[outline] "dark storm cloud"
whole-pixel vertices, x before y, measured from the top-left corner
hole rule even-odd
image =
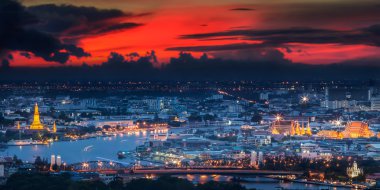
[[[214,40],[216,39],[233,38],[257,41],[261,41],[261,44],[231,44],[208,46],[198,46],[176,47],[169,48],[166,50],[191,51],[216,51],[225,50],[244,49],[262,47],[282,47],[286,48],[286,45],[290,43],[322,44],[361,45],[380,46],[380,25],[374,25],[369,27],[352,30],[343,31],[335,30],[318,29],[308,28],[295,28],[281,29],[259,30],[232,30],[210,33],[190,34],[179,36],[182,39]]]
[[[20,55],[29,59],[31,59],[31,57],[30,53],[26,52],[21,52]]]
[[[241,8],[236,8],[228,9],[231,11],[252,11],[256,9],[249,8],[239,7]]]
[[[377,0],[363,0],[359,1],[353,0],[345,0],[343,1],[300,1],[292,3],[280,3],[272,4],[267,7],[261,7],[261,9],[269,9],[261,15],[260,20],[265,23],[272,26],[296,25],[309,26],[314,26],[318,25],[329,26],[358,27],[380,22],[380,2]]]
[[[47,61],[52,61],[60,63],[64,63],[67,62],[70,56],[82,57],[90,55],[84,51],[84,50],[74,45],[61,43],[61,41],[53,36],[29,27],[32,25],[38,23],[38,19],[32,14],[27,11],[18,1],[10,0],[2,0],[0,3],[0,51],[0,55],[7,51],[24,51],[32,53],[36,56],[44,59]],[[2,60],[8,60],[10,59],[3,56]]]
[[[254,49],[270,47],[269,45],[263,44],[256,44],[240,43],[238,43],[236,44],[215,45],[197,46],[188,46],[174,47],[168,48],[165,50],[172,51],[184,51],[199,52],[218,51],[234,50],[249,49]]]
[[[134,23],[120,23],[122,24],[118,24],[110,26],[106,28],[104,28],[99,31],[100,33],[104,33],[108,32],[121,30],[126,29],[130,29],[135,28],[141,26],[142,26],[142,24]]]
[[[81,7],[70,5],[63,5],[47,4],[45,5],[41,5],[28,7],[28,11],[34,14],[38,18],[44,21],[34,26],[34,27],[40,30],[57,35],[63,35],[67,37],[74,37],[84,35],[93,35],[118,30],[134,28],[142,25],[143,24],[129,22],[125,23],[120,23],[120,19],[128,18],[134,16],[144,16],[144,14],[134,15],[115,9],[100,9],[92,7]]]
[[[222,51],[216,52],[212,56],[219,56],[218,54],[226,54],[233,57],[226,57],[225,59],[215,58],[210,58],[205,54],[199,58],[194,57],[189,53],[182,52],[176,57],[171,58],[169,62],[159,67],[154,66],[156,57],[154,51],[148,52],[144,55],[139,55],[135,53],[124,55],[114,52],[109,55],[108,60],[101,65],[95,66],[84,65],[81,67],[62,67],[40,68],[16,68],[8,67],[0,68],[0,81],[23,81],[32,79],[38,81],[54,80],[57,81],[118,81],[122,80],[133,81],[146,81],[150,80],[159,81],[185,81],[236,80],[265,80],[269,81],[274,80],[321,80],[368,79],[380,79],[380,65],[371,64],[379,60],[368,60],[366,65],[361,64],[361,60],[352,60],[351,63],[343,63],[328,65],[310,65],[293,63],[285,58],[283,54],[277,50],[269,49],[265,51],[261,49],[253,52],[250,50],[240,50],[238,55],[227,54]],[[232,56],[238,56],[238,59]]]

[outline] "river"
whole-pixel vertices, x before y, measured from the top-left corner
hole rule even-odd
[[[117,160],[117,152],[121,150],[127,151],[136,149],[135,147],[144,143],[146,136],[141,133],[140,134],[124,135],[105,137],[100,137],[74,141],[63,141],[55,142],[49,145],[16,146],[10,146],[6,149],[0,151],[0,156],[11,156],[15,155],[22,160],[30,162],[34,162],[36,156],[49,159],[52,154],[59,155],[61,156],[63,162],[70,164],[72,163],[101,160],[98,158],[103,158],[113,160]],[[321,186],[317,185],[298,183],[291,182],[287,183],[283,183],[279,181],[261,177],[252,177],[249,182],[241,182],[241,184],[248,188],[265,189],[278,189],[279,186],[287,189],[320,189]],[[186,175],[177,177],[184,178],[197,183],[198,182],[202,183],[209,180],[222,181],[228,181],[232,179],[232,176],[216,175]],[[331,188],[329,189],[344,190],[349,188]],[[123,160],[123,162],[129,162],[124,160]]]
[[[124,134],[123,136],[100,137],[74,141],[64,141],[54,142],[49,145],[42,145],[20,146],[10,146],[0,152],[0,156],[11,156],[15,155],[19,158],[26,161],[34,162],[36,156],[40,156],[42,158],[49,158],[53,154],[61,156],[63,162],[69,163],[75,163],[87,161],[94,161],[99,160],[98,157],[117,160],[117,152],[121,150],[134,150],[136,146],[143,144],[145,140],[146,136],[141,135],[128,135]]]

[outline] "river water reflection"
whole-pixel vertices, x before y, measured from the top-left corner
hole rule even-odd
[[[331,187],[318,185],[301,183],[289,182],[284,182],[279,180],[273,179],[257,176],[240,176],[246,181],[239,183],[248,189],[264,190],[273,189],[279,189],[284,188],[282,189],[303,190],[317,190],[321,189],[342,190],[350,190],[350,188],[336,187]],[[212,180],[221,182],[226,181],[230,181],[234,178],[232,176],[222,175],[193,175],[187,174],[189,175],[178,175],[175,177],[186,179],[195,183],[204,183]]]
[[[61,155],[62,161],[69,164],[74,163],[100,160],[99,158],[111,159],[112,160],[117,160],[117,152],[121,150],[125,151],[134,150],[136,146],[143,144],[149,134],[136,133],[131,135],[121,135],[106,137],[100,137],[74,141],[67,141],[55,142],[49,145],[17,146],[10,146],[6,149],[0,151],[0,156],[10,156],[17,155],[17,157],[25,161],[34,162],[36,156],[49,159],[52,154]],[[265,189],[277,189],[280,187],[287,189],[319,189],[322,187],[318,185],[296,183],[283,183],[279,181],[261,177],[252,177],[249,182],[241,182],[241,184],[248,188]],[[184,175],[179,177],[187,179],[196,183],[203,183],[210,180],[221,181],[230,181],[233,177],[222,175]],[[335,188],[331,187],[328,189],[345,190],[349,188]],[[123,162],[128,162],[128,160],[123,160]]]
[[[86,161],[90,161],[99,160],[98,157],[116,160],[117,158],[117,152],[121,150],[127,151],[128,150],[134,150],[136,146],[143,144],[145,140],[146,136],[141,134],[133,135],[125,135],[120,136],[100,137],[74,141],[67,141],[55,142],[49,145],[16,146],[10,146],[6,149],[1,151],[0,154],[2,156],[10,156],[17,155],[17,157],[25,161],[34,162],[37,155],[43,158],[50,158],[51,154],[61,155],[63,161],[67,163],[76,163]]]

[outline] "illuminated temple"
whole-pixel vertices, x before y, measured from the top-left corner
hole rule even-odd
[[[312,134],[311,129],[309,123],[308,123],[306,129],[303,121],[301,125],[300,122],[291,120],[293,121],[277,121],[273,122],[270,128],[271,133],[274,134],[288,135],[292,136],[296,135],[300,136],[305,135],[311,136]]]
[[[43,130],[44,128],[44,127],[40,121],[40,117],[38,109],[38,106],[36,102],[34,110],[34,115],[32,124],[30,125],[30,129],[33,130]]]
[[[344,137],[347,138],[369,138],[374,136],[375,135],[373,131],[370,130],[368,124],[364,122],[356,121],[352,121],[354,122],[349,122],[346,126],[345,130],[342,132]]]
[[[317,136],[321,137],[330,138],[340,139],[347,138],[369,138],[375,136],[375,133],[369,129],[369,127],[367,123],[359,121],[348,122],[347,124],[344,131],[341,132],[332,130],[323,130],[319,132],[318,132]]]

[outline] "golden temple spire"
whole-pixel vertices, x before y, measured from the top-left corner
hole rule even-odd
[[[312,134],[311,128],[310,127],[310,123],[308,123],[305,133],[306,135],[311,136]]]
[[[302,126],[300,130],[300,135],[305,135],[305,133],[304,122],[302,122]]]
[[[279,134],[280,134],[278,130],[275,128],[272,130],[272,134],[278,135]]]
[[[290,136],[291,136],[295,135],[296,131],[295,133],[295,128],[294,124],[295,126],[294,122],[292,122],[290,132]]]
[[[40,117],[38,109],[38,105],[36,102],[34,110],[34,115],[32,125],[31,123],[30,129],[35,130],[42,130],[44,128],[40,121]]]
[[[297,121],[296,123],[295,134],[298,135],[300,135],[300,125]]]
[[[57,132],[56,123],[54,120],[53,129],[53,133],[56,133]]]
[[[20,122],[18,120],[17,125],[17,129],[20,130]]]

